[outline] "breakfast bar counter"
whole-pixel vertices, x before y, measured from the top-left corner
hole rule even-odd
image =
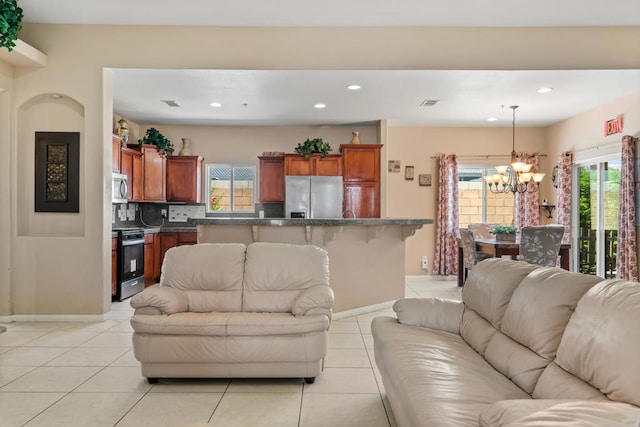
[[[434,224],[432,219],[388,218],[334,219],[244,218],[209,218],[188,219],[188,225],[197,226],[198,242],[222,243],[235,242],[249,244],[253,242],[274,242],[298,244],[312,244],[326,249],[329,253],[330,271],[330,283],[335,295],[334,312],[389,306],[389,302],[404,297],[405,285],[405,240],[414,235],[417,230],[428,224]]]

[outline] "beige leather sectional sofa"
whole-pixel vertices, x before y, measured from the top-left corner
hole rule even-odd
[[[233,243],[223,244],[202,243],[196,245],[171,248],[165,255],[160,282],[132,297],[131,304],[136,310],[131,321],[133,329],[133,348],[136,359],[141,362],[143,375],[153,384],[158,378],[177,377],[302,377],[311,383],[320,372],[327,349],[328,330],[332,315],[333,293],[329,285],[329,268],[327,251],[315,246],[271,243],[255,243],[248,246]]]
[[[640,283],[602,279],[548,267],[542,268],[521,262],[502,259],[491,259],[477,264],[471,272],[463,290],[462,302],[432,299],[403,299],[393,305],[398,318],[378,317],[372,323],[375,357],[393,413],[399,427],[438,426],[507,426],[511,427],[614,426],[640,426]]]

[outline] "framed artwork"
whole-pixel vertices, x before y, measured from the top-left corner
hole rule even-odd
[[[431,186],[432,184],[432,175],[430,174],[419,174],[419,186]]]
[[[405,180],[413,180],[414,178],[414,166],[406,166],[405,169]]]
[[[79,212],[79,162],[80,132],[35,132],[35,212],[70,212],[75,213]]]
[[[401,161],[399,160],[389,160],[388,163],[388,172],[399,173],[400,171],[401,165]]]

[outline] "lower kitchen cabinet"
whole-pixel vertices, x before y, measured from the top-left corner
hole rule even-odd
[[[175,246],[188,245],[197,244],[197,232],[164,232],[160,234],[161,246],[159,261],[160,265],[162,264],[166,251]]]
[[[112,249],[111,253],[112,267],[111,288],[112,292],[112,296],[115,296],[117,292],[117,246],[118,248],[117,242],[117,238],[112,238]]]
[[[160,274],[159,258],[156,254],[156,252],[159,254],[160,241],[159,234],[156,233],[152,234],[146,234],[144,238],[144,265],[145,287],[150,286],[158,282]],[[158,268],[156,268],[156,264],[158,264]],[[158,250],[155,250],[157,246]]]

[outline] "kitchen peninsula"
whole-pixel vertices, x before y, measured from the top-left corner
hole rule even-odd
[[[298,244],[313,244],[327,250],[329,254],[330,270],[330,283],[335,295],[334,311],[338,313],[370,306],[374,306],[404,297],[405,287],[405,240],[411,236],[425,224],[434,224],[432,219],[373,218],[349,219],[207,218],[189,219],[188,224],[197,226],[198,234],[198,242],[218,243],[237,242],[248,244],[255,242],[276,242]]]

